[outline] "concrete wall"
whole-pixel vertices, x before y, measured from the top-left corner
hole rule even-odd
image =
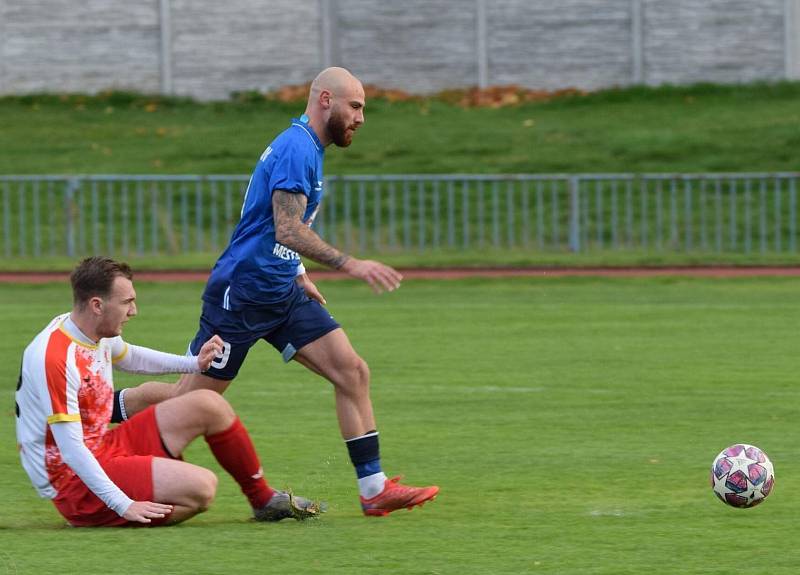
[[[172,24],[172,65],[175,93],[203,98],[224,98],[233,91],[273,89],[282,85],[304,83],[314,76],[320,69],[320,37],[319,0],[171,0]]]
[[[333,64],[349,67],[366,83],[421,93],[480,84],[514,84],[543,89],[573,87],[589,89],[638,83],[734,82],[796,78],[800,75],[800,0],[425,0],[142,0],[136,3],[119,0],[0,0],[0,93],[59,92],[92,92],[112,88],[188,95],[203,99],[222,99],[234,91],[253,90],[265,91],[310,80],[321,67]]]
[[[45,91],[92,92],[109,87],[135,88],[147,92],[159,91],[159,22],[156,2],[125,2],[117,0],[84,0],[80,2],[53,0],[0,0],[1,35],[0,40],[0,58],[2,62],[0,85],[4,93],[19,93]]]
[[[547,0],[535,2],[519,2],[511,0],[488,2],[492,6],[487,15],[488,29],[489,84],[517,84],[548,89],[575,87],[589,89],[630,83],[632,71],[631,36],[631,0],[604,0],[600,2],[589,0]]]
[[[646,81],[654,84],[695,82],[709,80],[721,82],[740,82],[761,79],[775,80],[784,77],[784,1],[720,0],[671,0],[667,1],[647,0],[644,8],[647,25],[644,42]]]

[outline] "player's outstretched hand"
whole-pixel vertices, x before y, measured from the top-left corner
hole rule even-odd
[[[402,275],[394,269],[377,261],[369,260],[361,260],[354,258],[350,258],[345,263],[341,269],[350,275],[366,281],[372,288],[375,293],[380,293],[383,291],[392,291],[398,288],[402,279]]]
[[[313,282],[309,278],[307,274],[301,274],[295,278],[299,286],[303,288],[307,296],[323,305],[327,303],[324,297]]]
[[[197,357],[199,367],[201,371],[205,371],[209,368],[212,361],[214,361],[215,357],[222,356],[224,347],[224,341],[217,335],[213,335],[208,341],[203,344]]]
[[[160,519],[171,513],[173,509],[172,505],[151,502],[149,501],[134,501],[123,514],[123,518],[132,522],[147,523],[151,523],[153,519]]]

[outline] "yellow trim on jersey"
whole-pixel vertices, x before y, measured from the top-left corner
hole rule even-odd
[[[70,334],[68,332],[64,327],[64,322],[63,320],[59,326],[59,330],[67,336],[74,343],[86,348],[91,349],[96,349],[99,346],[86,343],[75,338]]]
[[[125,344],[125,348],[123,352],[117,356],[116,357],[112,357],[112,364],[120,361],[127,355],[129,348],[127,342],[122,342]]]
[[[68,422],[81,421],[80,414],[68,414],[58,413],[52,415],[47,418],[47,423],[50,424],[64,422]]]

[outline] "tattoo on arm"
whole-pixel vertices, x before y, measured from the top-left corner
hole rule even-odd
[[[275,190],[273,194],[273,216],[277,241],[300,254],[326,266],[338,269],[350,258],[324,241],[302,221],[308,200],[303,193],[293,193],[280,190]]]

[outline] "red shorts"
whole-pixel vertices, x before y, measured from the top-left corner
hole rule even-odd
[[[134,501],[152,501],[154,496],[152,469],[153,457],[173,458],[163,446],[155,415],[155,406],[151,406],[108,432],[95,456],[112,482]],[[58,510],[72,526],[104,526],[145,525],[138,523],[131,523],[106,506],[76,475],[67,482],[53,501]],[[154,519],[149,525],[157,525],[166,521],[166,517],[159,520]]]

